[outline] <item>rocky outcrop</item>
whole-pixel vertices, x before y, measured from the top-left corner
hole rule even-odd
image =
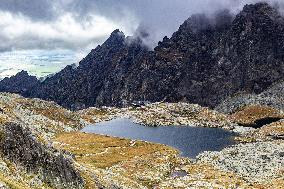
[[[0,92],[6,92],[17,93],[21,94],[24,93],[40,83],[38,79],[34,76],[30,76],[26,71],[22,71],[16,74],[16,75],[9,78],[4,78],[4,79],[0,81]]]
[[[175,126],[179,125],[184,126],[207,127],[212,128],[221,128],[231,130],[237,125],[231,122],[227,116],[195,104],[179,103],[155,103],[144,106],[140,108],[130,109],[126,112],[134,121],[140,124],[148,126]]]
[[[1,136],[1,142],[0,149],[2,154],[8,159],[12,162],[24,167],[30,173],[39,174],[43,181],[52,187],[57,188],[83,188],[84,182],[79,173],[75,169],[72,164],[72,161],[64,156],[63,154],[56,150],[52,148],[40,143],[32,133],[26,128],[18,124],[14,123],[7,123],[4,127]]]
[[[229,172],[234,172],[239,176],[247,180],[250,180],[255,183],[257,182],[269,184],[271,187],[263,187],[263,188],[281,188],[283,185],[283,181],[284,177],[283,172],[283,162],[284,158],[283,154],[284,148],[284,143],[279,141],[272,141],[270,142],[260,142],[234,145],[234,146],[226,148],[219,152],[205,152],[201,154],[197,157],[197,162],[204,163],[208,163],[212,164],[220,170],[223,170]],[[257,188],[262,188],[262,187],[256,187]]]
[[[256,140],[261,140],[259,141],[266,140],[272,140],[270,139],[279,140],[283,140],[284,138],[284,119],[279,120],[281,121],[274,122],[270,124],[266,125],[263,127],[257,130],[252,133],[247,133],[249,134],[245,135],[255,139]]]

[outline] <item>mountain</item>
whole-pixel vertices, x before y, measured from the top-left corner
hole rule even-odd
[[[265,3],[246,5],[240,13],[233,17],[227,10],[216,13],[212,18],[202,14],[194,15],[187,19],[172,36],[171,38],[165,37],[153,51],[148,50],[140,37],[125,37],[121,31],[115,30],[103,44],[94,49],[80,62],[78,67],[68,66],[58,73],[21,94],[30,97],[37,97],[48,100],[52,100],[66,107],[74,109],[83,108],[91,106],[120,106],[127,102],[138,101],[166,101],[170,102],[183,101],[194,103],[213,108],[229,97],[239,93],[259,94],[267,89],[274,83],[284,79],[284,19],[276,9]]]
[[[24,93],[29,90],[33,87],[40,84],[40,83],[35,76],[30,76],[26,71],[22,71],[16,74],[16,75],[9,78],[7,78],[7,77],[0,81],[0,91],[3,92],[19,93],[20,94]]]
[[[138,64],[137,60],[149,51],[143,46],[141,40],[130,37],[125,37],[123,33],[118,30],[115,30],[104,44],[91,51],[88,56],[81,60],[78,67],[68,66],[60,72],[45,80],[39,85],[32,90],[28,91],[25,95],[51,100],[53,100],[66,107],[71,107],[82,108],[86,106],[92,106],[96,104],[104,104],[109,105],[113,102],[117,103],[121,100],[119,96],[114,96],[118,91],[119,93],[124,84],[124,79],[128,72],[132,72],[130,68],[135,64]],[[104,94],[103,93],[107,90],[112,90],[106,99],[101,99]]]

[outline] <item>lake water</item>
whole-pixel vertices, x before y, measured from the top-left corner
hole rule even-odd
[[[100,134],[131,139],[140,140],[163,144],[171,146],[181,151],[181,155],[186,157],[195,158],[200,152],[207,151],[218,151],[230,145],[234,144],[232,139],[233,133],[222,129],[197,127],[181,126],[153,127],[144,126],[134,123],[128,119],[115,119],[113,120],[99,123],[95,125],[89,125],[82,129],[82,132]]]

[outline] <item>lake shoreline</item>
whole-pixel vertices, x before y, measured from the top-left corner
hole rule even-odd
[[[237,135],[234,139],[237,143],[231,146],[226,147],[220,151],[202,152],[195,159],[191,159],[188,164],[178,168],[192,174],[192,168],[212,173],[217,170],[228,175],[233,174],[232,178],[239,178],[239,184],[235,185],[229,181],[226,186],[230,188],[243,186],[244,188],[277,188],[283,185],[284,175],[281,171],[284,167],[278,163],[284,161],[282,152],[284,152],[283,140],[280,139],[284,121],[282,120],[264,126],[260,128],[245,127],[238,124],[234,117],[204,108],[197,105],[182,103],[155,103],[137,108],[130,107],[121,109],[115,108],[104,108],[100,109],[98,114],[93,121],[89,115],[88,120],[95,124],[101,121],[108,120],[112,120],[116,118],[130,118],[136,123],[148,127],[171,127],[176,124],[179,127],[190,127],[194,128],[198,127],[209,128],[218,128],[226,130]],[[159,185],[161,188],[185,186],[195,186],[202,183],[201,181],[192,185],[190,180],[191,176],[174,179],[166,178]],[[87,114],[88,111],[93,112],[89,109],[82,111]],[[264,116],[269,116],[269,109]],[[203,183],[206,188],[213,185],[208,185]],[[260,170],[259,176],[254,174]],[[265,110],[267,107],[259,107]],[[250,171],[244,171],[247,167]],[[96,112],[99,110],[95,107]],[[220,181],[221,177],[216,180]]]
[[[200,152],[207,151],[219,151],[227,146],[235,144],[233,141],[234,134],[231,132],[222,129],[199,127],[182,126],[182,125],[167,127],[163,127],[159,126],[155,127],[149,127],[133,122],[133,119],[121,118],[116,118],[109,121],[105,121],[97,124],[84,127],[81,131],[87,133],[103,134],[112,137],[117,137],[148,142],[161,144],[168,145],[177,149],[181,152],[180,154],[186,157],[195,158]]]

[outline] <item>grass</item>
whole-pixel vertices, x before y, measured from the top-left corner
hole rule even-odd
[[[241,125],[248,126],[254,126],[256,121],[259,120],[266,118],[284,118],[284,115],[282,114],[277,110],[271,107],[265,106],[256,105],[252,105],[250,106],[246,106],[239,110],[235,113],[230,116],[233,121]]]
[[[175,149],[164,145],[138,141],[133,141],[126,139],[117,138],[93,134],[89,134],[77,132],[72,132],[70,133],[64,133],[58,134],[54,140],[57,142],[57,147],[68,151],[75,155],[75,161],[87,167],[92,167],[95,169],[111,170],[120,176],[120,178],[126,179],[127,184],[133,183],[137,183],[150,188],[160,180],[155,177],[164,177],[168,175],[172,167],[176,166],[176,157],[178,153]],[[94,186],[94,183],[88,174],[83,173],[83,177],[84,177],[88,186]],[[148,175],[154,175],[149,177]]]
[[[29,189],[31,188],[27,185],[18,181],[10,179],[7,177],[0,173],[0,181],[4,183],[11,189]]]
[[[85,185],[84,188],[87,189],[98,189],[97,183],[96,182],[92,176],[91,175],[91,174],[86,171],[82,172],[84,171],[81,171],[80,174],[84,180],[85,181]]]
[[[133,141],[126,139],[117,138],[99,135],[76,132],[58,134],[54,140],[59,148],[69,151],[75,155],[75,161],[81,165],[88,168],[86,171],[81,172],[82,175],[86,183],[86,188],[96,188],[96,183],[89,168],[93,170],[105,170],[107,175],[109,170],[116,175],[115,179],[119,180],[126,186],[133,189],[133,183],[137,183],[148,188],[152,188],[155,186],[166,188],[175,188],[177,183],[181,182],[184,184],[188,183],[189,185],[197,181],[203,181],[209,183],[216,183],[227,188],[237,187],[244,188],[258,188],[263,189],[271,186],[254,183],[251,184],[240,178],[233,173],[222,172],[207,164],[191,163],[183,158],[177,156],[178,152],[173,148],[158,144],[154,144],[140,141]],[[189,179],[182,181],[178,181],[169,177],[170,172],[177,167],[179,167],[186,171],[189,175]],[[282,182],[274,179],[275,186],[280,186]]]
[[[72,132],[70,133],[66,133],[60,134],[56,137],[55,141],[59,142],[63,144],[60,148],[69,151],[75,155],[77,161],[93,165],[96,167],[104,169],[110,167],[119,163],[123,161],[127,161],[131,160],[135,157],[142,157],[152,153],[160,152],[161,153],[177,153],[176,151],[169,147],[163,145],[155,144],[139,141],[134,142],[130,140],[99,135],[82,133],[78,132]]]

